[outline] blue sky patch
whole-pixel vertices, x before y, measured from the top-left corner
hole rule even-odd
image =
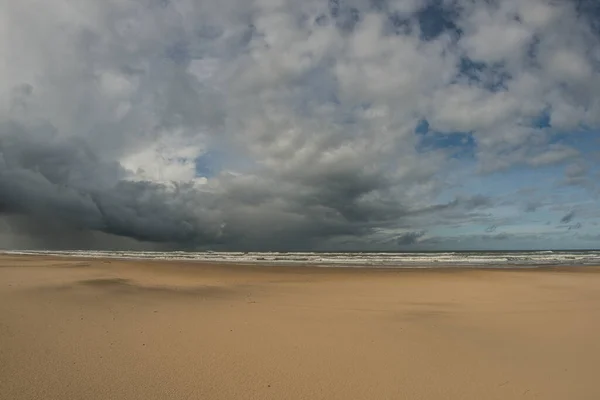
[[[468,132],[442,132],[430,130],[429,124],[427,120],[421,120],[415,129],[415,132],[419,138],[417,149],[420,152],[426,152],[436,150],[445,150],[449,152],[453,158],[464,159],[472,159],[475,155],[477,145],[473,134]]]

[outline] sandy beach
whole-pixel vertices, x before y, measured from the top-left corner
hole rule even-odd
[[[599,399],[600,331],[600,269],[595,267],[524,270],[377,270],[332,268],[228,265],[177,262],[109,260],[4,255],[0,257],[0,398],[8,400],[35,399],[484,399]]]

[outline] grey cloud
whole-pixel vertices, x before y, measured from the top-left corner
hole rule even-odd
[[[534,212],[538,210],[542,205],[542,203],[540,202],[535,202],[531,201],[533,202],[528,202],[525,206],[525,207],[524,211],[528,213]]]
[[[97,250],[107,249],[112,250],[136,250],[140,251],[157,250],[170,250],[174,248],[184,248],[150,242],[143,242],[130,238],[112,235],[101,232],[75,228],[64,223],[64,221],[44,219],[29,216],[0,214],[0,249],[23,249],[40,248],[44,249]]]
[[[590,183],[588,176],[589,168],[584,162],[580,161],[581,162],[576,162],[569,165],[565,168],[565,178],[563,183],[567,185],[580,185],[585,186]]]
[[[575,163],[567,166],[566,170],[565,168],[565,173],[566,177],[571,178],[580,178],[586,175],[588,171],[588,168],[582,163]]]
[[[550,148],[549,150],[541,154],[536,155],[527,161],[531,166],[541,166],[555,164],[578,156],[579,152],[575,149],[561,146],[561,147]]]
[[[472,209],[483,208],[491,206],[493,203],[492,199],[488,196],[478,195],[470,198],[466,199],[462,202],[463,206],[468,209]]]
[[[446,210],[450,211],[460,209],[460,210],[469,211],[491,207],[494,203],[492,197],[481,195],[476,195],[474,196],[460,196],[447,203],[433,205],[428,207],[413,211],[414,214],[424,214],[436,212],[441,212]]]
[[[376,176],[371,180],[354,174],[320,176],[318,182],[310,175],[301,179],[309,179],[309,184],[293,182],[284,183],[264,177],[222,177],[217,188],[200,188],[184,183],[161,184],[144,181],[129,181],[121,179],[127,174],[118,164],[104,163],[82,143],[58,140],[37,142],[17,126],[11,126],[15,134],[4,133],[0,142],[0,152],[3,168],[0,179],[3,212],[32,215],[43,221],[59,221],[74,228],[87,229],[154,242],[171,242],[183,245],[222,245],[227,244],[257,246],[256,238],[277,246],[279,241],[287,245],[334,235],[365,235],[373,228],[407,213],[399,204],[372,194],[383,189]]]
[[[575,216],[575,211],[571,211],[561,218],[560,222],[564,224],[566,224],[572,221]]]
[[[510,236],[512,235],[505,233],[497,233],[499,234],[489,235],[484,235],[483,234],[482,239],[487,240],[506,240],[512,237]]]
[[[485,234],[477,235],[469,234],[452,236],[436,237],[429,237],[419,242],[418,247],[424,249],[444,249],[475,250],[506,249],[507,242],[511,243],[511,248],[516,249],[530,250],[533,248],[542,248],[539,246],[556,246],[557,248],[571,235],[566,235],[562,231],[539,234],[531,233],[515,233],[505,232],[494,234]]]
[[[396,237],[395,240],[396,243],[401,246],[411,245],[417,243],[419,239],[423,237],[426,233],[422,231],[420,232],[410,232],[404,233]]]
[[[103,163],[85,148],[69,143],[54,142],[39,145],[19,139],[11,144],[5,135],[0,142],[0,152],[2,168],[0,175],[0,188],[4,212],[24,214],[38,217],[42,220],[56,220],[73,227],[132,237],[142,240],[184,242],[196,241],[203,242],[218,239],[218,229],[210,217],[210,208],[198,213],[193,211],[192,205],[198,205],[198,193],[185,185],[176,185],[171,189],[163,185],[146,182],[131,182],[118,179],[125,174],[118,165]]]
[[[485,232],[491,233],[496,231],[498,227],[497,225],[492,225],[488,227],[485,230]]]
[[[584,240],[596,242],[600,240],[600,234],[578,234],[577,237]]]

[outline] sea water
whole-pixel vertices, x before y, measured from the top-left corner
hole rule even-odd
[[[189,261],[255,264],[305,265],[342,267],[416,268],[463,267],[487,267],[492,268],[511,267],[600,265],[600,250],[576,251],[490,251],[420,252],[214,252],[210,251],[196,252],[179,251],[169,252],[125,251],[89,251],[85,250],[69,251],[48,251],[14,250],[1,252],[7,254],[48,255],[94,258],[111,258],[153,260],[185,260]]]

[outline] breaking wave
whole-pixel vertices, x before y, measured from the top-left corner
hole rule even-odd
[[[181,252],[111,251],[42,251],[16,250],[2,252],[8,254],[69,256],[93,258],[147,259],[152,260],[176,260],[254,264],[287,264],[350,267],[412,268],[465,267],[493,267],[519,266],[524,267],[549,266],[600,265],[600,251],[539,251],[517,252],[404,252],[400,253],[386,252],[229,252]]]

